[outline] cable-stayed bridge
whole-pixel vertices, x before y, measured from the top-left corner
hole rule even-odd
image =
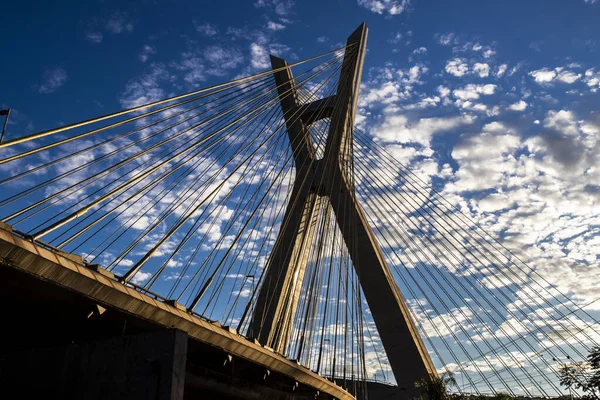
[[[113,385],[131,398],[192,398],[208,393],[217,398],[407,398],[416,394],[414,382],[448,371],[455,373],[458,393],[487,394],[503,392],[526,397],[564,395],[557,376],[561,363],[581,359],[600,341],[599,326],[594,315],[556,288],[426,182],[395,159],[367,133],[354,126],[368,32],[364,23],[349,37],[345,47],[291,65],[272,56],[272,70],[103,116],[0,143],[1,192],[0,268],[4,317],[12,333],[0,350],[5,380],[23,381],[45,369],[50,390],[96,390]],[[84,372],[74,377],[74,363]]]

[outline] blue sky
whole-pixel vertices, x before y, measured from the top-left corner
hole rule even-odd
[[[363,0],[325,1],[260,0],[224,2],[113,2],[109,1],[63,2],[56,6],[42,1],[34,7],[16,1],[4,6],[0,18],[0,47],[4,55],[0,68],[0,107],[13,109],[7,133],[9,139],[215,84],[268,69],[269,52],[294,62],[339,47],[363,20],[370,27],[357,124],[405,165],[430,182],[462,211],[512,248],[537,271],[582,304],[594,300],[600,288],[595,278],[600,271],[600,115],[597,108],[600,103],[600,0],[504,1]],[[587,309],[598,317],[600,302]]]
[[[379,10],[374,2],[365,2],[364,7],[352,1],[278,3],[278,9],[269,2],[258,8],[251,0],[228,3],[202,2],[60,2],[58,6],[39,1],[33,13],[30,6],[20,3],[10,3],[3,10],[2,36],[0,40],[4,54],[10,56],[2,64],[2,104],[16,109],[26,124],[32,122],[34,130],[119,108],[119,98],[128,82],[144,73],[152,63],[178,62],[182,53],[217,45],[237,50],[243,61],[221,78],[208,76],[206,81],[188,86],[200,86],[238,74],[250,60],[250,45],[260,33],[270,42],[289,47],[288,58],[293,52],[300,58],[329,49],[332,44],[340,42],[363,20],[370,26],[369,51],[365,67],[377,67],[391,61],[399,66],[406,65],[411,52],[420,47],[428,48],[427,62],[432,72],[442,69],[450,55],[449,48],[440,48],[435,35],[454,33],[459,39],[493,46],[499,59],[512,65],[523,62],[526,69],[561,65],[570,60],[591,65],[599,60],[596,46],[598,5],[579,1],[546,1],[501,2],[455,1],[451,2],[425,1],[407,3],[403,12],[392,16],[389,3]],[[139,59],[146,45],[153,49],[144,63]],[[242,29],[247,37],[237,38],[230,32],[234,29]],[[217,33],[211,36],[200,31],[207,24]],[[396,43],[391,43],[398,33],[404,37]],[[317,41],[320,36],[327,39],[321,43]]]

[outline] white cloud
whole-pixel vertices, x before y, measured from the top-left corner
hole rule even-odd
[[[416,49],[411,53],[414,54],[425,54],[427,52],[427,48],[423,47],[420,47]]]
[[[133,25],[129,18],[127,13],[121,12],[114,12],[111,16],[105,23],[105,29],[109,32],[115,34],[119,34],[125,32],[131,32],[133,29]]]
[[[118,11],[113,13],[107,18],[97,18],[92,20],[88,25],[86,32],[86,39],[92,43],[101,43],[104,38],[103,32],[106,33],[115,34],[114,35],[133,31],[134,26],[126,12]]]
[[[391,39],[387,41],[393,44],[396,44],[400,42],[403,37],[403,35],[401,32],[397,32]]]
[[[538,84],[548,84],[555,80],[568,84],[572,84],[580,79],[582,75],[565,69],[564,67],[558,67],[553,70],[546,68],[544,68],[537,70],[532,71],[528,74],[533,77]]]
[[[410,122],[408,118],[404,115],[391,115],[386,117],[382,124],[374,128],[372,132],[376,137],[389,142],[406,143],[418,143],[428,147],[433,135],[454,130],[459,127],[471,124],[475,118],[471,116],[461,116],[441,118],[442,117],[428,118],[421,118],[415,123]]]
[[[556,111],[551,111],[548,112],[546,117],[544,121],[544,127],[552,129],[558,131],[566,135],[573,136],[579,136],[579,130],[578,123],[576,119],[575,114],[571,111],[564,110]]]
[[[453,33],[445,33],[447,34],[438,35],[437,38],[439,43],[444,46],[448,46],[450,45],[457,44],[457,39],[455,34]]]
[[[509,110],[514,111],[523,111],[527,108],[528,104],[525,101],[521,100],[519,102],[511,104],[508,108]]]
[[[507,64],[503,64],[499,66],[496,73],[496,77],[502,77],[505,73],[507,69]]]
[[[267,49],[263,46],[262,46],[257,43],[252,43],[250,46],[251,64],[253,68],[260,69],[266,69],[270,67],[269,55]]]
[[[257,41],[250,44],[250,64],[252,68],[257,69],[265,69],[270,68],[271,64],[270,63],[269,54],[280,56],[289,50],[287,46],[275,43],[263,43],[262,39],[261,41]]]
[[[207,79],[207,73],[203,58],[199,54],[192,52],[185,52],[181,54],[180,61],[171,64],[174,68],[184,73],[183,76],[184,81],[190,84],[194,85],[204,81]]]
[[[528,74],[534,77],[534,78],[536,82],[541,84],[544,83],[551,82],[556,76],[556,72],[553,71],[546,68],[541,68],[543,69],[533,71]]]
[[[215,69],[208,72],[214,75],[218,75],[224,72],[219,72],[219,69],[233,69],[243,63],[244,59],[240,51],[232,47],[216,46],[209,46],[204,50],[203,55],[206,60],[210,63],[212,63]]]
[[[488,77],[490,72],[490,66],[486,63],[475,63],[473,66],[473,71],[481,77]]]
[[[441,85],[436,88],[441,97],[448,97],[451,91],[450,90],[450,89],[444,86]]]
[[[156,54],[156,50],[151,46],[147,45],[145,45],[142,50],[142,51],[139,56],[140,61],[142,62],[146,62],[149,58],[152,55]]]
[[[455,175],[456,181],[449,185],[447,190],[463,192],[464,191],[483,190],[500,186],[516,167],[505,160],[517,149],[522,145],[519,137],[514,130],[499,122],[485,124],[481,133],[477,134],[462,135],[452,152],[452,157],[459,163],[459,168]]]
[[[172,79],[165,65],[160,63],[152,63],[147,71],[141,76],[128,82],[123,93],[120,95],[120,102],[123,107],[129,108],[145,104],[165,98],[166,94],[164,90],[161,86],[164,80],[168,80]]]
[[[275,31],[277,31],[285,29],[285,25],[283,25],[283,24],[271,21],[269,21],[267,25],[267,29]]]
[[[272,10],[281,17],[284,17],[290,14],[292,9],[294,5],[294,0],[258,0],[253,4],[258,8],[267,8]]]
[[[569,84],[571,84],[575,82],[581,78],[582,76],[581,74],[577,74],[571,71],[566,71],[566,70],[561,72],[557,75],[556,79],[562,82]]]
[[[457,77],[461,77],[465,75],[469,72],[469,67],[465,60],[459,58],[455,58],[455,59],[448,61],[445,67],[446,72]]]
[[[427,73],[428,68],[421,64],[418,64],[410,67],[408,71],[400,70],[397,72],[402,82],[406,84],[410,84],[421,83],[420,77],[421,78],[423,74]]]
[[[482,95],[490,95],[494,94],[497,86],[494,84],[477,85],[475,84],[469,84],[464,87],[453,91],[453,96],[461,100],[473,100],[478,99]]]
[[[63,68],[58,67],[51,70],[47,70],[44,74],[44,80],[42,84],[36,87],[39,93],[47,94],[52,93],[65,84],[68,79],[68,76],[66,72]]]
[[[322,43],[326,42],[329,39],[325,36],[321,36],[317,38],[317,42]]]
[[[86,39],[91,42],[94,43],[101,43],[103,39],[103,36],[101,32],[97,31],[91,31],[93,32],[88,32],[86,35]]]
[[[396,15],[402,13],[411,2],[408,0],[357,0],[358,5],[366,8],[372,12],[379,14],[383,14]]]
[[[193,22],[197,31],[209,37],[214,36],[218,34],[218,31],[216,27],[207,22],[202,24],[198,24],[195,20]]]
[[[494,212],[505,209],[510,208],[515,204],[513,200],[510,199],[510,197],[503,193],[492,193],[477,202],[477,206],[480,211],[485,212]]]
[[[370,73],[376,74],[377,78],[373,80],[365,82],[361,91],[361,95],[359,99],[359,106],[364,107],[375,105],[387,104],[391,106],[400,100],[411,98],[411,93],[415,85],[421,85],[423,82],[423,77],[428,71],[427,67],[422,64],[417,64],[407,69],[381,68],[373,68]],[[434,96],[428,96],[430,99]],[[423,96],[422,100],[427,97]]]
[[[147,281],[152,275],[152,274],[148,272],[138,271],[131,279],[131,281],[135,284],[139,285]]]
[[[483,51],[483,55],[486,59],[491,57],[497,53],[492,49],[487,49]]]
[[[600,72],[597,72],[592,68],[585,71],[584,80],[584,81],[587,85],[587,86],[591,87],[591,91],[594,92],[598,91],[600,87]]]

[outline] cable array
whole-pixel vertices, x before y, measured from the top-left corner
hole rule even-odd
[[[482,394],[503,391],[516,395],[548,396],[565,394],[558,383],[558,367],[569,360],[584,359],[590,348],[600,341],[599,324],[590,314],[551,284],[458,209],[439,192],[395,159],[368,134],[355,128],[355,150],[357,193],[382,244],[390,267],[394,270],[398,284],[411,304],[414,318],[441,368],[456,373],[465,392]]]
[[[268,298],[264,305],[297,296],[297,304],[278,317],[274,340],[290,336],[281,353],[365,398],[367,380],[395,380],[361,287],[354,256],[361,249],[349,248],[334,210],[354,205],[331,204],[332,193],[340,187],[323,187],[313,195],[302,251],[293,255],[293,243],[281,243],[279,233],[292,223],[285,209],[301,200],[294,186],[320,187],[315,174],[299,174],[320,162],[325,175],[339,162],[352,192],[351,203],[360,203],[438,369],[456,372],[462,392],[482,394],[503,391],[516,395],[563,395],[557,379],[558,363],[570,359],[583,359],[589,349],[600,341],[599,324],[584,308],[562,293],[411,170],[400,163],[366,133],[350,125],[345,127],[346,137],[341,139],[340,158],[329,157],[328,140],[342,97],[337,95],[345,59],[359,56],[357,47],[347,46],[288,66],[305,68],[296,75],[293,90],[282,90],[273,83],[273,75],[281,68],[2,143],[0,147],[0,168],[9,173],[0,180],[2,221],[13,226],[14,232],[52,250],[83,255],[86,265],[98,264],[115,274],[118,281],[161,299],[175,300],[196,315],[234,328],[239,334],[248,336],[272,250],[278,246],[296,258],[306,257],[301,277],[284,299]],[[307,124],[314,158],[300,158],[285,125],[301,120],[302,107],[321,101],[312,121]],[[279,104],[288,96],[294,96],[300,107],[283,112]],[[324,117],[325,109],[333,109],[335,115]]]
[[[86,265],[98,264],[114,274],[120,282],[159,298],[176,300],[197,316],[235,328],[241,334],[246,334],[266,262],[284,222],[285,205],[294,201],[291,190],[298,168],[284,121],[301,118],[297,109],[284,116],[279,103],[293,92],[280,93],[272,81],[277,69],[179,96],[2,143],[0,165],[12,173],[0,180],[2,221],[11,225],[16,233],[52,250],[83,255]],[[334,247],[329,242],[333,228],[330,210],[322,200],[318,205],[317,229],[298,311],[294,317],[294,333],[286,355],[327,376],[339,378],[356,391],[366,377],[362,334],[363,310],[358,281],[339,236]],[[289,66],[296,68],[306,66],[295,78],[295,89],[312,99],[335,96],[344,57],[354,57],[357,49],[349,46]],[[325,147],[329,123],[321,119],[310,128],[317,148]],[[323,335],[336,319],[344,327]]]

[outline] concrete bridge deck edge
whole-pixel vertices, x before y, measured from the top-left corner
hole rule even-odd
[[[283,374],[299,382],[336,398],[352,400],[353,396],[339,386],[304,367],[228,329],[196,317],[181,309],[164,303],[107,277],[67,258],[19,237],[4,229],[0,229],[0,256],[9,262],[7,268],[13,268],[77,293],[93,300],[104,307],[111,307],[165,327],[174,327],[186,332],[191,337],[199,341],[221,349],[232,355],[248,360],[267,369]]]

